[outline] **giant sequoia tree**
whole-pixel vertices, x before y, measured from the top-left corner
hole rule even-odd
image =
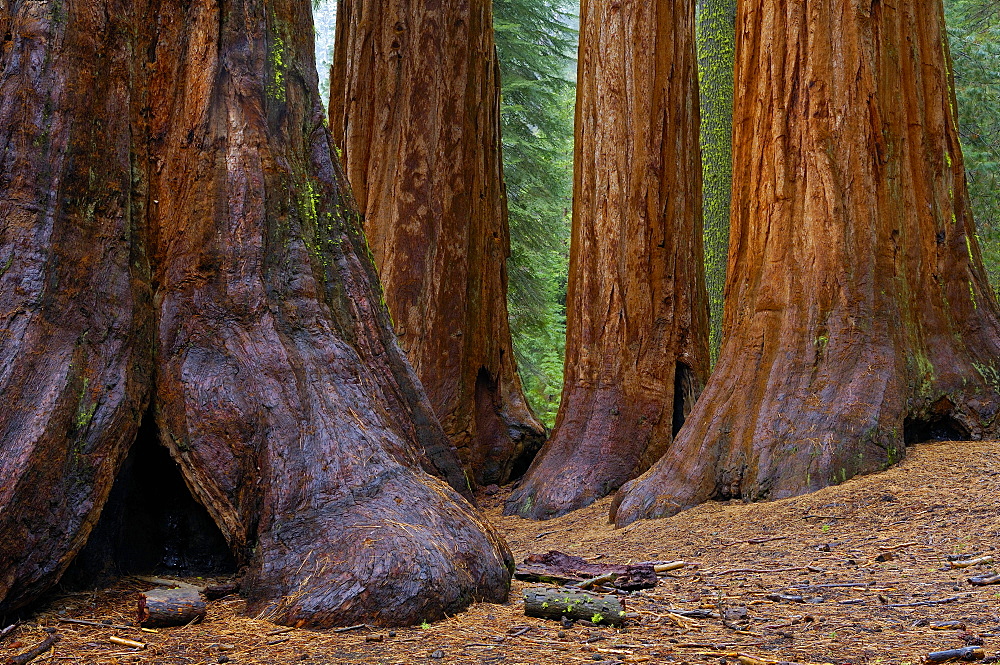
[[[1000,324],[996,300],[986,282],[968,204],[940,0],[858,3],[846,0],[748,1],[739,6],[735,113],[733,225],[726,296],[726,334],[716,371],[671,449],[648,473],[623,487],[611,511],[617,524],[668,514],[713,497],[776,498],[800,493],[886,467],[904,455],[906,440],[933,426],[967,437],[996,436],[1000,427]]]
[[[507,504],[505,511],[535,518],[552,517],[593,502],[644,471],[664,453],[705,381],[708,368],[708,314],[703,276],[701,232],[701,172],[698,147],[698,98],[692,0],[621,3],[615,0],[585,0],[582,4],[576,128],[574,202],[567,319],[567,346],[563,395],[554,433]]]
[[[504,599],[508,588],[510,555],[497,535],[452,488],[421,470],[421,466],[462,481],[459,464],[392,332],[355,210],[332,154],[313,67],[310,4],[296,0],[245,0],[221,4],[208,0],[117,0],[54,2],[19,0],[0,4],[0,128],[5,146],[0,164],[0,355],[4,405],[0,425],[0,615],[24,605],[54,583],[85,542],[150,399],[163,443],[245,567],[250,610],[289,624],[411,623],[458,610],[475,598]]]
[[[346,172],[365,220],[365,227],[398,336],[424,386],[439,419],[477,483],[503,483],[522,472],[543,441],[544,430],[525,402],[511,346],[506,297],[509,242],[499,136],[499,87],[490,0],[432,3],[415,0],[344,0],[339,3],[330,106],[332,131],[342,150]]]

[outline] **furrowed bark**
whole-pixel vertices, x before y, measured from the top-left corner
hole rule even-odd
[[[664,453],[708,376],[708,318],[702,250],[701,171],[698,144],[698,109],[693,2],[622,3],[610,0],[586,0],[582,3],[575,161],[574,211],[569,280],[567,342],[563,395],[554,433],[505,507],[505,512],[543,520],[589,504],[645,471]]]
[[[499,124],[499,87],[490,2],[482,0],[431,7],[408,0],[346,0],[339,4],[329,117],[335,139],[342,146],[345,169],[359,204],[398,336],[428,394],[432,406],[474,480],[480,484],[503,483],[524,471],[546,434],[525,401],[512,350],[506,307],[506,263],[509,252],[506,200],[501,171]]]
[[[642,517],[665,516],[709,498],[780,499],[885,468],[905,455],[905,437],[921,427],[948,426],[953,436],[978,438],[998,435],[1000,325],[996,300],[986,282],[968,202],[941,2],[857,3],[844,0],[811,0],[801,3],[752,1],[741,4],[737,21],[737,101],[735,113],[733,227],[726,297],[726,340],[715,372],[674,446],[651,471],[623,488],[611,510],[618,526]]]
[[[248,610],[281,623],[320,626],[357,623],[408,624],[442,617],[478,599],[505,600],[512,559],[497,533],[450,487],[421,471],[420,426],[433,435],[434,421],[414,424],[409,407],[426,405],[415,397],[418,384],[399,385],[408,375],[378,303],[378,287],[355,209],[336,163],[317,90],[309,3],[286,0],[248,0],[227,5],[159,3],[155,66],[150,74],[152,155],[158,167],[150,186],[160,202],[152,217],[156,234],[155,279],[160,306],[157,399],[159,427],[188,481],[248,566]]]
[[[23,606],[53,584],[88,535],[145,410],[156,362],[155,411],[160,434],[197,499],[205,505],[248,572],[244,580],[251,611],[279,622],[319,626],[347,623],[406,624],[443,617],[478,599],[505,600],[514,562],[499,536],[454,489],[420,469],[435,469],[463,488],[460,465],[391,329],[356,210],[333,154],[317,90],[309,3],[292,0],[243,0],[232,2],[150,0],[53,3],[28,0],[0,8],[4,38],[0,106],[5,147],[0,175],[0,250],[6,267],[3,271],[0,380],[7,400],[0,425],[0,614]]]
[[[142,242],[143,202],[141,182],[133,189],[133,174],[141,158],[133,152],[129,124],[138,104],[131,90],[130,27],[120,11],[124,2],[107,2],[108,12],[93,11],[86,3],[22,2],[0,2],[0,223],[0,391],[4,395],[0,425],[0,617],[22,607],[55,582],[85,542],[138,427],[150,389],[152,322],[147,263]]]

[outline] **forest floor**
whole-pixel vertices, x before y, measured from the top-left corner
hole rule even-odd
[[[0,645],[0,662],[43,640],[46,627],[59,629],[57,647],[33,663],[281,664],[286,663],[472,664],[617,663],[829,663],[916,665],[928,652],[956,648],[983,640],[987,663],[1000,652],[1000,584],[973,587],[966,579],[996,571],[992,564],[952,569],[948,555],[993,555],[1000,540],[1000,442],[945,442],[912,446],[904,463],[884,473],[857,479],[807,495],[770,503],[708,503],[669,519],[638,522],[618,531],[607,524],[608,499],[559,519],[538,523],[499,515],[506,492],[480,498],[485,510],[506,537],[518,563],[528,554],[554,549],[602,562],[625,563],[652,560],[682,560],[696,564],[660,577],[659,586],[623,597],[630,618],[624,630],[561,623],[524,617],[522,589],[537,585],[515,581],[507,605],[476,604],[468,611],[434,624],[392,631],[366,628],[342,632],[278,628],[264,621],[241,617],[242,601],[234,595],[211,603],[204,623],[150,633],[62,623],[59,619],[72,618],[126,624],[133,620],[136,591],[151,588],[129,580],[103,591],[53,594],[39,610]],[[669,610],[720,609],[729,620],[715,618],[675,620]],[[142,641],[147,647],[139,652],[110,643],[111,635]],[[940,621],[960,621],[964,628],[938,630],[927,624]],[[775,594],[806,597],[804,602],[768,599]]]

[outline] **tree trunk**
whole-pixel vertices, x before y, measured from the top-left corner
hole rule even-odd
[[[0,388],[4,397],[0,425],[0,617],[25,604],[56,582],[88,537],[136,431],[146,404],[152,364],[152,311],[143,238],[145,198],[140,187],[132,188],[133,170],[144,168],[130,141],[130,124],[141,103],[128,86],[134,64],[121,42],[131,27],[118,2],[108,1],[106,13],[89,11],[84,3],[0,2],[0,177]]]
[[[703,206],[706,286],[710,308],[709,347],[713,364],[717,359],[721,344],[725,282],[728,252],[732,182],[732,134],[736,0],[697,0],[697,37],[701,126],[700,138],[704,181]]]
[[[732,248],[726,294],[726,336],[717,368],[675,445],[652,470],[623,489],[611,511],[617,524],[669,514],[710,498],[764,499],[791,496],[884,468],[904,456],[906,442],[935,427],[954,437],[975,438],[998,435],[1000,327],[996,300],[986,283],[968,203],[940,1],[863,4],[841,0],[772,3],[755,0],[739,5]]]
[[[575,161],[574,212],[570,265],[566,363],[562,402],[553,435],[506,506],[505,512],[543,520],[592,503],[644,471],[664,453],[708,375],[708,314],[703,276],[701,174],[698,144],[698,111],[693,0],[622,3],[615,0],[586,0],[582,3]]]
[[[54,197],[48,206],[77,206],[87,213],[68,219],[75,233],[95,229],[64,247],[27,224],[53,223],[49,214],[26,217],[24,238],[4,239],[5,254],[37,242],[51,272],[19,266],[15,278],[39,282],[27,304],[64,303],[51,329],[70,339],[64,345],[32,340],[27,360],[64,363],[63,375],[90,362],[118,371],[56,391],[27,381],[24,400],[37,410],[25,416],[6,408],[0,419],[7,431],[0,459],[26,480],[3,496],[0,515],[40,517],[35,546],[52,547],[53,533],[65,533],[65,559],[83,544],[152,388],[160,433],[195,495],[207,508],[247,569],[248,611],[285,623],[321,626],[346,623],[411,624],[457,611],[475,599],[504,600],[513,562],[499,535],[453,490],[419,468],[439,468],[460,476],[458,463],[390,329],[357,214],[335,161],[317,90],[309,3],[292,0],[244,0],[220,6],[208,0],[106,0],[95,11],[70,2],[68,16],[37,0],[18,3],[15,33],[47,68],[63,61],[45,55],[67,53],[65,66],[100,73],[72,82],[78,105],[38,104],[37,118],[50,113],[58,126],[79,117],[89,128],[70,135],[95,157],[65,163],[78,189],[35,186]],[[36,557],[55,571],[37,583],[35,569],[18,560],[24,549],[3,539],[0,561],[14,561],[0,590],[5,609],[23,605],[58,577],[55,554]],[[80,467],[66,434],[84,430],[108,439],[102,471],[49,470],[61,455]],[[53,169],[59,150],[5,168],[4,188],[25,187]],[[3,91],[5,127],[23,127],[25,151],[48,134],[22,120],[25,93]],[[152,288],[157,320],[155,387],[149,379],[149,295],[131,322],[127,305]],[[43,432],[64,447],[53,453],[14,427],[30,418],[65,424]],[[118,390],[128,397],[130,372],[136,375],[134,397],[117,421],[100,411],[111,399],[86,392]],[[60,514],[50,519],[34,496],[57,496],[91,521],[81,526]],[[76,70],[56,70],[48,80],[23,82],[23,90],[49,93]],[[122,362],[119,347],[89,349],[79,340],[143,349],[145,364]],[[118,264],[126,275],[104,290],[80,266],[109,272]],[[140,220],[128,227],[126,214],[88,219],[117,193],[120,207]],[[95,315],[124,329],[72,323],[92,306]],[[152,270],[144,273],[141,250],[148,244]],[[76,271],[56,290],[55,279],[72,265]],[[44,466],[21,452],[46,453]],[[16,62],[4,71],[37,72]],[[63,495],[86,501],[87,511]]]
[[[359,204],[398,336],[429,396],[433,408],[477,484],[502,483],[523,472],[544,439],[544,429],[525,403],[511,346],[506,299],[509,242],[500,153],[498,76],[492,29],[491,3],[487,0],[434,5],[406,0],[344,0],[339,4],[329,113],[334,136],[343,149],[343,163]]]

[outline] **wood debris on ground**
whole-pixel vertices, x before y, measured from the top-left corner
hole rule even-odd
[[[57,629],[59,640],[31,663],[49,665],[66,663],[180,665],[282,665],[286,663],[407,665],[418,664],[506,665],[662,663],[772,665],[776,663],[856,665],[918,665],[931,654],[960,651],[992,663],[1000,650],[1000,586],[970,582],[970,576],[988,579],[1000,572],[995,562],[953,567],[950,562],[996,557],[1000,534],[1000,444],[993,442],[927,443],[912,447],[899,467],[800,497],[762,504],[710,503],[668,519],[640,522],[619,531],[607,524],[608,500],[541,524],[499,514],[509,489],[479,499],[488,515],[504,533],[517,559],[554,549],[589,561],[621,566],[652,561],[680,561],[693,564],[662,572],[654,588],[619,593],[628,618],[623,629],[525,617],[522,592],[538,582],[515,581],[507,605],[476,604],[467,612],[421,627],[389,629],[362,624],[339,630],[290,629],[242,616],[244,601],[235,594],[208,603],[204,622],[140,633],[134,626],[136,595],[151,585],[127,578],[102,591],[55,594],[0,639],[0,664],[42,643]],[[143,643],[142,650],[110,642],[111,636]],[[232,580],[197,581],[198,587]],[[892,559],[876,560],[882,552],[892,552]]]

